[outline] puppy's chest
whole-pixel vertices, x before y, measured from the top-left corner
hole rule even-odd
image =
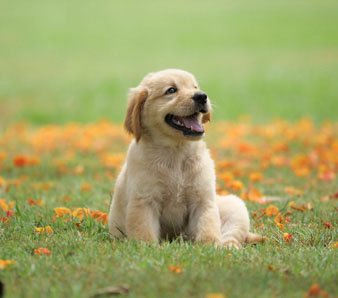
[[[157,173],[157,185],[160,189],[161,196],[160,201],[160,220],[163,227],[166,226],[167,228],[175,226],[179,230],[183,228],[188,214],[190,201],[189,198],[189,194],[191,191],[191,176],[185,171],[184,164],[178,164],[176,167],[164,168]]]
[[[186,204],[186,198],[190,188],[191,188],[191,179],[188,174],[183,170],[183,166],[179,165],[171,168],[163,168],[159,170],[156,176],[157,185],[160,189],[162,196],[162,203],[163,207],[180,204]]]

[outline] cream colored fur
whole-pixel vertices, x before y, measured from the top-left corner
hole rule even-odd
[[[118,237],[125,236],[139,240],[154,242],[160,239],[171,239],[182,234],[185,238],[202,243],[212,243],[229,247],[240,248],[245,241],[262,241],[263,237],[249,233],[250,226],[248,212],[242,200],[235,196],[217,196],[215,188],[216,182],[214,163],[207,148],[201,136],[190,137],[184,136],[182,132],[168,125],[164,120],[167,114],[173,114],[179,116],[187,116],[196,112],[196,105],[191,97],[200,89],[193,75],[181,70],[169,69],[155,73],[151,73],[146,76],[137,88],[131,89],[129,98],[127,114],[125,124],[126,129],[135,136],[128,149],[126,161],[116,181],[115,189],[109,215],[109,229],[111,234]],[[210,120],[211,105],[208,98],[204,114],[198,113],[201,123]],[[173,94],[165,94],[168,89],[175,86],[178,90]]]

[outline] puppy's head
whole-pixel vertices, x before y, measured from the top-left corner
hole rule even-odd
[[[142,135],[154,137],[164,136],[176,140],[199,140],[204,134],[204,128],[202,124],[210,120],[211,114],[211,107],[210,102],[206,94],[200,90],[196,81],[193,75],[185,71],[173,69],[170,69],[148,74],[142,81],[139,86],[130,90],[126,118],[124,123],[127,131],[133,134],[138,142]]]

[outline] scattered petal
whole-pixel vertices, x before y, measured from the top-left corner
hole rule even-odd
[[[13,260],[6,260],[0,259],[0,269],[4,269],[11,265],[16,264],[17,262]]]
[[[169,270],[177,274],[181,274],[183,271],[183,269],[179,266],[169,265]]]
[[[46,248],[37,248],[39,249],[35,249],[34,252],[35,255],[45,255],[49,256],[51,253],[51,251]]]

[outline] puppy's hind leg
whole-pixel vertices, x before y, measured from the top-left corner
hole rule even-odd
[[[229,248],[241,248],[246,241],[249,234],[250,224],[249,215],[246,207],[243,201],[239,198],[234,195],[229,195],[227,196],[217,196],[217,203],[219,210],[221,222],[221,241],[223,245]]]

